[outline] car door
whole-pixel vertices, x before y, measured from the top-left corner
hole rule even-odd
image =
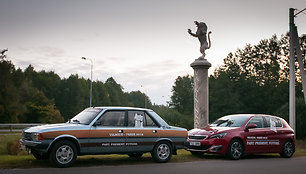
[[[124,152],[125,148],[125,134],[124,132],[126,128],[125,123],[126,112],[123,110],[109,110],[102,114],[102,115],[91,128],[90,132],[90,136],[88,146],[88,152],[91,153],[119,153]]]
[[[268,116],[264,116],[264,126],[266,130],[266,134],[268,141],[269,145],[268,146],[268,151],[271,152],[278,152],[281,150],[280,141],[280,135],[279,130],[282,126],[282,124],[280,120],[276,118]]]
[[[246,132],[245,136],[246,140],[246,151],[249,153],[260,153],[265,152],[267,151],[268,141],[267,142],[268,137],[266,135],[266,130],[264,127],[264,121],[262,116],[255,116],[251,118],[247,124],[247,125],[251,124],[255,124],[256,126],[256,128],[250,129]]]
[[[127,127],[125,131],[126,139],[126,151],[129,152],[147,152],[152,150],[155,144],[155,143],[160,136],[161,130],[154,119],[147,113],[144,111],[134,111],[130,110],[132,111],[128,111],[128,123]]]

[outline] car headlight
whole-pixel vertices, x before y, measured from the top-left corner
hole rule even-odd
[[[33,132],[35,133],[31,133],[31,140],[34,141],[39,141],[43,140],[43,138],[41,134],[39,133]]]
[[[209,139],[216,138],[218,138],[219,139],[224,137],[228,134],[226,133],[218,133],[220,134],[215,134],[209,137]]]

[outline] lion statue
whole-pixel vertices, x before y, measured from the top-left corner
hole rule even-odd
[[[208,33],[208,35],[207,34],[207,26],[204,22],[200,22],[196,21],[194,23],[196,24],[197,28],[197,29],[196,33],[192,33],[191,29],[188,29],[188,32],[191,36],[196,37],[197,37],[200,42],[200,52],[201,52],[203,56],[202,56],[204,59],[205,55],[205,50],[210,48],[211,46],[210,36],[211,32]],[[208,39],[208,43],[207,40],[206,34],[208,36]]]

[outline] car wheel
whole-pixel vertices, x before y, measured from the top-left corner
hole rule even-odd
[[[72,165],[75,161],[77,156],[77,151],[75,146],[72,142],[65,140],[64,141],[60,141],[55,144],[52,148],[50,154],[50,160],[58,167],[68,167]]]
[[[286,141],[284,145],[281,153],[280,154],[281,156],[285,158],[289,158],[294,154],[295,150],[295,146],[293,142],[291,141]]]
[[[231,159],[236,160],[240,159],[242,157],[244,150],[242,142],[236,139],[235,139],[233,140],[232,140],[228,148],[227,156]]]
[[[45,160],[49,158],[48,154],[41,154],[36,152],[32,152],[33,156],[38,160]]]
[[[142,158],[140,157],[144,154],[140,152],[136,152],[134,153],[129,153],[128,156],[132,158]]]
[[[154,147],[152,152],[151,153],[151,154],[153,158],[156,162],[161,163],[167,162],[171,159],[172,153],[172,146],[167,142],[161,142],[157,143]]]

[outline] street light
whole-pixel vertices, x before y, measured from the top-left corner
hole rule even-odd
[[[91,64],[91,77],[90,92],[90,108],[92,105],[92,81],[93,67],[93,63],[92,59],[84,57],[81,58],[85,60],[90,60]]]
[[[139,85],[142,87],[140,88],[144,88],[144,107],[147,108],[147,104],[146,93],[146,89],[143,85]]]

